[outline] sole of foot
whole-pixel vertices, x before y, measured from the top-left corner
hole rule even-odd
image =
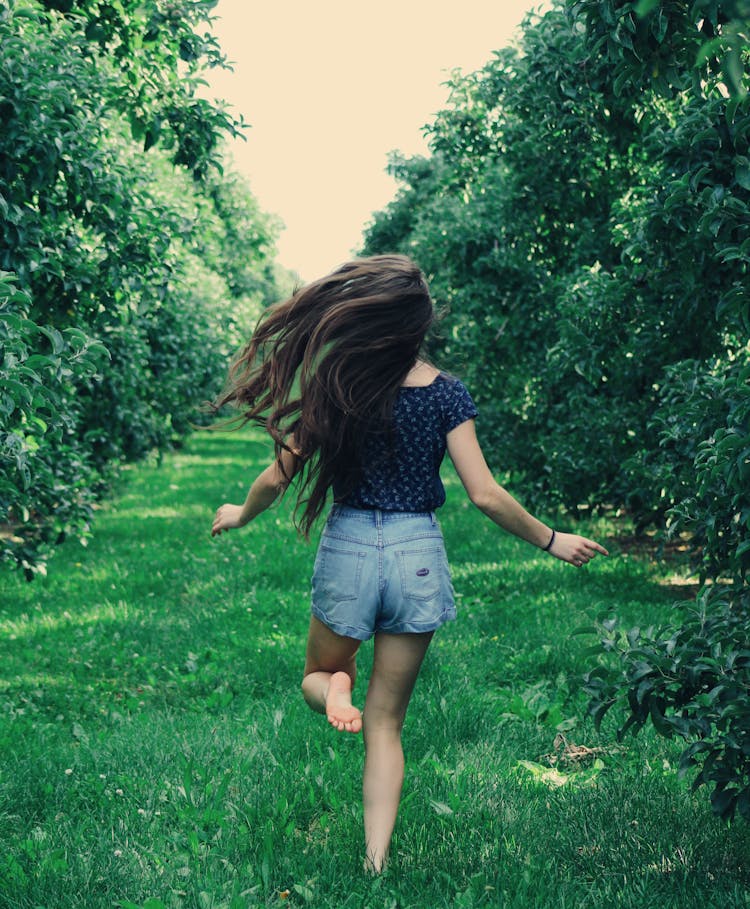
[[[338,672],[331,675],[326,701],[326,713],[329,723],[338,730],[354,733],[360,733],[362,726],[362,715],[360,710],[351,704],[351,680],[348,674],[344,672]]]

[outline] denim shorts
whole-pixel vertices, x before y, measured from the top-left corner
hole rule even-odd
[[[321,537],[312,578],[312,613],[337,634],[365,641],[376,632],[395,633],[415,633],[432,631],[456,617],[454,596],[442,533],[434,513],[405,513],[363,509],[334,505],[326,523]]]

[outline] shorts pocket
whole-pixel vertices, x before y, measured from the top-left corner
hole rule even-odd
[[[318,552],[313,572],[312,584],[314,595],[332,603],[358,599],[365,552],[341,549],[321,545]]]
[[[407,599],[422,601],[432,600],[441,594],[447,569],[444,551],[442,547],[404,551],[400,551],[396,553],[401,583],[402,595]]]

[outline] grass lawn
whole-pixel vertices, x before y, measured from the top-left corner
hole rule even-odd
[[[673,597],[650,565],[616,553],[579,572],[505,535],[471,507],[448,473],[448,504],[441,512],[459,603],[459,620],[437,633],[415,693],[404,733],[408,777],[389,870],[373,881],[361,873],[361,738],[337,733],[305,706],[299,693],[314,546],[298,541],[285,502],[243,530],[210,540],[211,515],[221,501],[242,501],[249,480],[267,460],[269,447],[258,435],[200,435],[161,464],[130,469],[119,495],[99,511],[91,544],[61,546],[46,576],[29,584],[13,574],[0,575],[0,909],[134,909],[237,909],[254,906],[369,907],[375,909],[455,907],[693,909],[750,907],[750,829],[740,822],[728,828],[712,816],[705,791],[693,796],[675,772],[679,747],[648,732],[617,747],[610,718],[598,736],[587,718],[577,678],[591,663],[591,639],[570,632],[610,609],[632,624],[647,625],[668,618]],[[559,728],[571,743],[603,749],[594,764],[546,769]],[[363,646],[357,692],[365,688],[371,649]]]

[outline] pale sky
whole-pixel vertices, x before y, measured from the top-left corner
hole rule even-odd
[[[278,242],[280,264],[297,271],[305,281],[313,280],[347,259],[361,243],[363,229],[373,213],[393,198],[397,185],[385,172],[388,152],[395,149],[408,154],[428,153],[421,129],[445,103],[448,94],[444,84],[452,68],[473,72],[490,59],[492,51],[512,44],[526,11],[546,6],[543,0],[382,0],[364,5],[353,0],[265,0],[219,0],[213,29],[235,72],[211,72],[208,96],[224,99],[250,124],[246,142],[234,141],[231,152],[237,169],[250,179],[252,189],[263,210],[277,214],[286,226]]]

